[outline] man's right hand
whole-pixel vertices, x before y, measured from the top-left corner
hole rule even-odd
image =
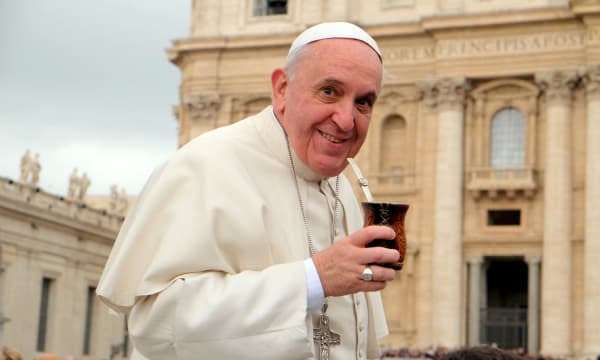
[[[335,243],[326,249],[315,254],[312,258],[320,278],[325,296],[340,296],[365,291],[375,291],[382,290],[388,282],[395,278],[395,270],[377,265],[367,265],[373,263],[391,263],[399,261],[400,254],[397,250],[380,247],[365,248],[368,243],[376,239],[394,239],[395,235],[394,231],[386,226],[374,225],[363,228]],[[373,281],[366,281],[360,277],[366,266],[370,267],[373,273]]]

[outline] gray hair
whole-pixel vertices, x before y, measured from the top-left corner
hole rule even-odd
[[[299,64],[308,52],[310,43],[294,49],[289,53],[285,63],[284,63],[283,67],[286,71],[289,79],[293,80],[297,73]],[[380,91],[384,85],[384,78],[389,77],[390,74],[387,71],[385,67],[382,62],[382,75],[380,83]]]
[[[292,79],[294,78],[298,69],[298,66],[301,61],[308,52],[308,46],[306,46],[310,44],[306,44],[302,46],[294,49],[289,53],[286,61],[283,67],[286,71],[289,78]]]

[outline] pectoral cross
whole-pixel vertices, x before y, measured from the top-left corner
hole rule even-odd
[[[320,317],[320,323],[319,327],[313,329],[313,339],[315,343],[319,346],[319,360],[329,360],[329,349],[331,345],[339,345],[341,341],[340,340],[340,335],[331,331],[329,327],[329,319],[326,312],[328,306],[326,301],[322,309]]]

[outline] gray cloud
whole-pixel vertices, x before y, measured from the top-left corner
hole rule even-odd
[[[0,159],[0,176],[17,178],[19,158],[28,149],[40,153],[42,164],[41,186],[49,191],[61,193],[65,192],[68,175],[73,167],[86,171],[93,181],[89,193],[107,193],[111,183],[126,187],[128,193],[135,194],[140,190],[151,170],[176,149],[176,125],[171,112],[171,105],[177,103],[179,70],[168,62],[165,51],[174,39],[188,36],[190,0],[148,0],[144,1],[122,0],[87,1],[83,0],[27,0],[0,2],[0,116],[0,143],[3,149]]]

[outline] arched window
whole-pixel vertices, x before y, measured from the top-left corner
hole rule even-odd
[[[245,105],[245,112],[242,117],[243,118],[244,118],[253,114],[259,113],[261,111],[267,106],[271,104],[271,98],[269,97],[261,97],[248,102]]]
[[[513,108],[506,108],[497,112],[492,119],[491,128],[491,155],[490,160],[492,168],[515,168],[524,167],[525,163],[525,119],[524,115],[520,110]]]
[[[400,177],[404,175],[402,173],[406,165],[406,150],[407,146],[406,141],[406,122],[404,118],[398,115],[392,115],[385,119],[383,124],[381,142],[381,171],[387,173],[394,177]]]

